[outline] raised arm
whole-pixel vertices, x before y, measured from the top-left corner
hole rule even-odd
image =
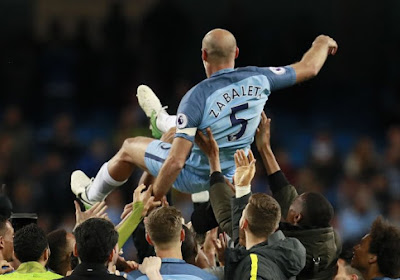
[[[315,77],[319,72],[326,60],[328,55],[335,55],[338,48],[337,42],[330,37],[325,35],[319,35],[313,42],[311,47],[303,56],[300,62],[295,63],[291,65],[294,69],[296,73],[296,83],[302,82],[311,78]]]
[[[232,228],[231,209],[230,200],[233,194],[230,188],[226,183],[224,177],[221,172],[219,153],[219,148],[217,143],[214,138],[210,128],[207,128],[207,137],[200,131],[197,132],[196,137],[196,143],[206,156],[208,157],[210,166],[210,191],[209,189],[211,207],[213,211],[215,218],[220,228],[230,236],[232,235]]]
[[[277,200],[280,205],[282,213],[282,219],[286,219],[289,208],[293,201],[298,195],[295,187],[290,184],[284,175],[275,157],[270,144],[270,127],[271,119],[268,119],[265,113],[262,112],[261,120],[256,133],[256,145],[259,152],[261,156],[268,175],[268,182],[274,198]]]
[[[156,200],[161,200],[163,197],[170,189],[183,167],[192,147],[192,142],[186,139],[180,137],[176,137],[173,141],[169,154],[162,167],[153,185],[153,189],[154,195]]]

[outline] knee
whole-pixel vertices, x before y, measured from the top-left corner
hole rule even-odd
[[[119,154],[121,158],[132,157],[132,155],[137,154],[144,153],[146,149],[149,142],[149,141],[147,137],[137,136],[139,137],[134,137],[125,139],[120,149]]]

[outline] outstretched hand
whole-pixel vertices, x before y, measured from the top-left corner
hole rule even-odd
[[[270,127],[271,119],[266,116],[265,112],[262,112],[261,116],[261,120],[258,127],[256,131],[256,144],[258,151],[261,151],[263,147],[270,147]]]
[[[75,228],[87,220],[91,218],[103,218],[108,219],[107,213],[104,212],[107,210],[107,206],[104,201],[95,203],[91,208],[83,212],[82,212],[79,204],[75,199],[74,203],[75,205],[75,209],[76,223]]]
[[[255,163],[256,161],[253,154],[251,150],[249,150],[248,158],[246,155],[244,151],[242,150],[237,150],[234,156],[236,168],[234,179],[235,186],[239,187],[244,186],[249,186],[255,174]]]
[[[217,257],[220,264],[221,265],[223,266],[225,262],[225,251],[228,245],[227,235],[225,232],[219,234],[219,238],[213,239],[213,243],[215,248]]]
[[[144,184],[140,184],[135,190],[133,194],[133,202],[126,205],[125,206],[122,214],[121,215],[121,219],[125,219],[128,215],[130,215],[133,209],[133,204],[140,201],[143,203],[144,207],[141,216],[145,217],[149,211],[150,211],[154,208],[160,206],[162,202],[161,201],[157,201],[153,200],[155,199],[153,195],[152,194],[152,185],[149,186],[147,190],[143,191],[146,187]]]

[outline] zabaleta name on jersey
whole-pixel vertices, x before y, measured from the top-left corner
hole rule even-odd
[[[220,113],[228,103],[235,99],[243,97],[252,96],[256,98],[260,98],[261,96],[261,92],[263,92],[259,90],[263,89],[259,86],[250,85],[246,86],[244,86],[231,88],[231,89],[221,95],[218,101],[215,102],[215,109],[211,109],[208,115],[212,115],[216,118],[218,117]]]

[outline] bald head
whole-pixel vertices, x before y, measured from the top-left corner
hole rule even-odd
[[[228,63],[232,61],[236,58],[236,48],[237,50],[236,40],[232,33],[224,29],[213,29],[204,36],[202,43],[202,50],[207,52],[208,61],[211,63],[215,63],[219,64]]]

